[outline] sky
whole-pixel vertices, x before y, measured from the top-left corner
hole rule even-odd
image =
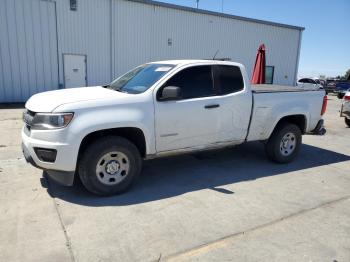
[[[299,68],[299,76],[308,77],[318,77],[319,75],[332,76],[344,75],[346,70],[350,69],[350,0],[263,0],[199,0],[199,8],[218,12],[222,12],[235,15],[264,20],[305,27],[305,31],[303,32],[302,39]],[[159,0],[157,1],[192,7],[196,7],[196,0]]]

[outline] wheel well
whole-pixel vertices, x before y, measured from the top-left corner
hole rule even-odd
[[[101,130],[93,132],[85,136],[80,145],[79,152],[79,156],[83,153],[88,146],[90,144],[94,141],[102,137],[107,136],[118,136],[123,137],[127,139],[133,143],[138,149],[142,157],[145,157],[146,153],[146,143],[144,134],[142,130],[138,128],[131,127],[127,127],[125,128],[118,128]]]
[[[283,122],[287,122],[292,123],[298,126],[303,134],[306,132],[306,117],[303,115],[289,115],[291,116],[286,116],[280,119],[277,125],[276,126]]]

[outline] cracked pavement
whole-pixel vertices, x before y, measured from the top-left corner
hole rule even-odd
[[[251,143],[228,149],[148,161],[144,163],[143,172],[138,182],[132,190],[122,195],[105,198],[96,197],[86,192],[79,183],[69,188],[60,186],[42,176],[42,172],[24,162],[20,147],[21,109],[0,109],[0,261],[282,261],[350,261],[350,130],[339,116],[340,102],[335,96],[330,96],[325,117],[327,132],[326,136],[304,136],[300,155],[292,164],[280,165],[269,162],[265,157],[262,143]]]

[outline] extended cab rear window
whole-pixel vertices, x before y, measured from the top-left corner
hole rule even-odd
[[[238,66],[222,65],[215,65],[214,68],[215,84],[215,88],[218,92],[220,95],[224,95],[236,92],[243,90],[244,86],[244,84],[242,74],[240,69]]]

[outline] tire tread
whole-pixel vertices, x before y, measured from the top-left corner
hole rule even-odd
[[[302,141],[302,133],[299,127],[296,125],[292,123],[288,122],[280,122],[275,128],[267,142],[265,146],[265,150],[268,158],[273,161],[279,163],[288,163],[292,161],[297,155]],[[291,155],[287,156],[283,156],[280,152],[280,142],[284,134],[289,133],[287,132],[292,132],[295,134],[297,141],[296,146],[294,151]]]
[[[122,193],[129,189],[141,172],[142,162],[140,153],[134,144],[125,138],[117,136],[109,136],[107,137],[102,137],[96,140],[82,153],[78,166],[78,173],[82,183],[87,190],[94,194],[102,196],[108,196]],[[128,155],[129,159],[132,164],[130,172],[127,178],[116,185],[110,186],[104,185],[98,181],[95,172],[95,166],[97,161],[102,153],[117,149],[122,151]]]

